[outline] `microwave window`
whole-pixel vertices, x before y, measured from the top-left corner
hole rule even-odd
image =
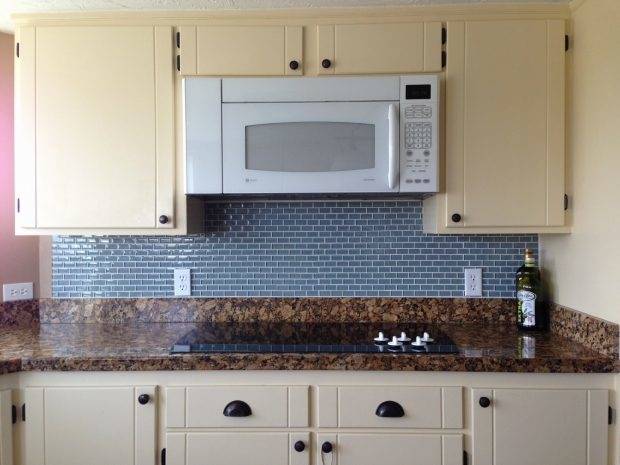
[[[245,127],[245,157],[246,169],[251,170],[278,172],[325,172],[373,169],[375,165],[375,128],[374,124],[335,122],[288,122],[251,125]]]

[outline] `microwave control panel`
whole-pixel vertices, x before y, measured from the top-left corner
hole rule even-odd
[[[400,192],[437,192],[439,181],[439,125],[439,81],[437,75],[418,75],[416,76],[401,76],[400,89]]]

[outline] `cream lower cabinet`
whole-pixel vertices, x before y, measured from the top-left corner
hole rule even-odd
[[[419,434],[390,433],[386,432],[381,434],[317,434],[317,465],[374,465],[382,463],[409,465],[463,465],[463,440],[461,435]],[[323,447],[328,444],[327,448],[332,452],[325,452]]]
[[[25,465],[153,465],[156,461],[156,389],[152,386],[138,387],[68,387],[26,388],[25,393],[26,412],[25,431]]]
[[[424,230],[431,233],[564,232],[564,156],[565,23],[561,20],[504,20],[500,21],[448,21],[447,64],[445,76],[445,181],[441,193],[424,200]]]
[[[12,395],[12,390],[1,390],[0,393],[0,465],[13,465],[13,442]]]
[[[607,422],[608,390],[504,389],[474,389],[472,393],[473,465],[607,465],[607,449],[608,427]]]
[[[167,26],[53,26],[20,26],[16,36],[19,48],[15,63],[16,139],[16,229],[19,234],[86,233],[172,233],[177,223],[175,208],[175,103],[173,29]]]

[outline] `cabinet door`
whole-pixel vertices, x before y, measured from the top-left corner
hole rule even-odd
[[[17,131],[16,196],[20,201],[16,223],[21,228],[96,229],[172,228],[174,224],[173,206],[175,165],[174,142],[174,99],[173,36],[171,27],[76,26],[68,27],[49,26],[24,29],[19,32],[20,52],[16,62],[17,77],[16,96]],[[163,225],[156,219],[164,214],[170,220]]]
[[[406,465],[461,465],[463,457],[462,436],[456,435],[394,434],[396,433],[383,434],[319,434],[317,448],[317,463],[328,463],[334,465],[375,465],[381,463],[390,463]],[[326,442],[332,443],[333,449],[329,455],[322,452],[322,445]]]
[[[446,88],[446,189],[447,195],[444,221],[446,227],[462,228],[473,227],[535,227],[560,226],[564,224],[564,93],[565,72],[564,22],[539,20],[448,22]],[[453,214],[461,215],[461,221],[452,221]]]
[[[273,26],[198,26],[196,36],[197,74],[204,75],[271,75],[302,74],[302,26],[289,26],[275,25]],[[291,64],[294,60],[297,64],[297,68]],[[186,59],[181,55],[181,63]]]
[[[309,433],[300,432],[291,434],[279,433],[168,433],[166,437],[166,463],[170,465],[243,465],[253,464],[258,465],[309,465],[310,448],[309,439]],[[296,450],[296,444],[300,440],[303,444],[303,450]]]
[[[405,73],[441,70],[441,22],[414,22],[410,23],[348,24],[324,25],[318,26],[318,64],[319,74],[357,74],[380,73]],[[329,60],[330,66],[323,65],[324,60]]]
[[[472,398],[473,420],[473,457],[475,465],[584,465],[607,465],[607,390],[552,390],[500,389],[494,390],[474,389]],[[480,399],[486,397],[491,403],[481,403]]]
[[[26,465],[101,465],[120,464],[153,465],[156,459],[156,414],[155,387],[115,387],[71,388],[59,387],[55,388],[26,388]],[[149,396],[148,402],[143,404],[138,401],[138,397],[145,394]]]
[[[0,391],[0,465],[13,465],[13,441],[12,406],[12,394],[10,390]]]

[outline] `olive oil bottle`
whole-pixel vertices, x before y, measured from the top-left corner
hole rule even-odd
[[[548,325],[548,314],[543,293],[543,288],[540,271],[537,265],[532,250],[525,249],[524,263],[518,270],[516,274],[517,319],[517,325],[520,330],[546,330]]]

